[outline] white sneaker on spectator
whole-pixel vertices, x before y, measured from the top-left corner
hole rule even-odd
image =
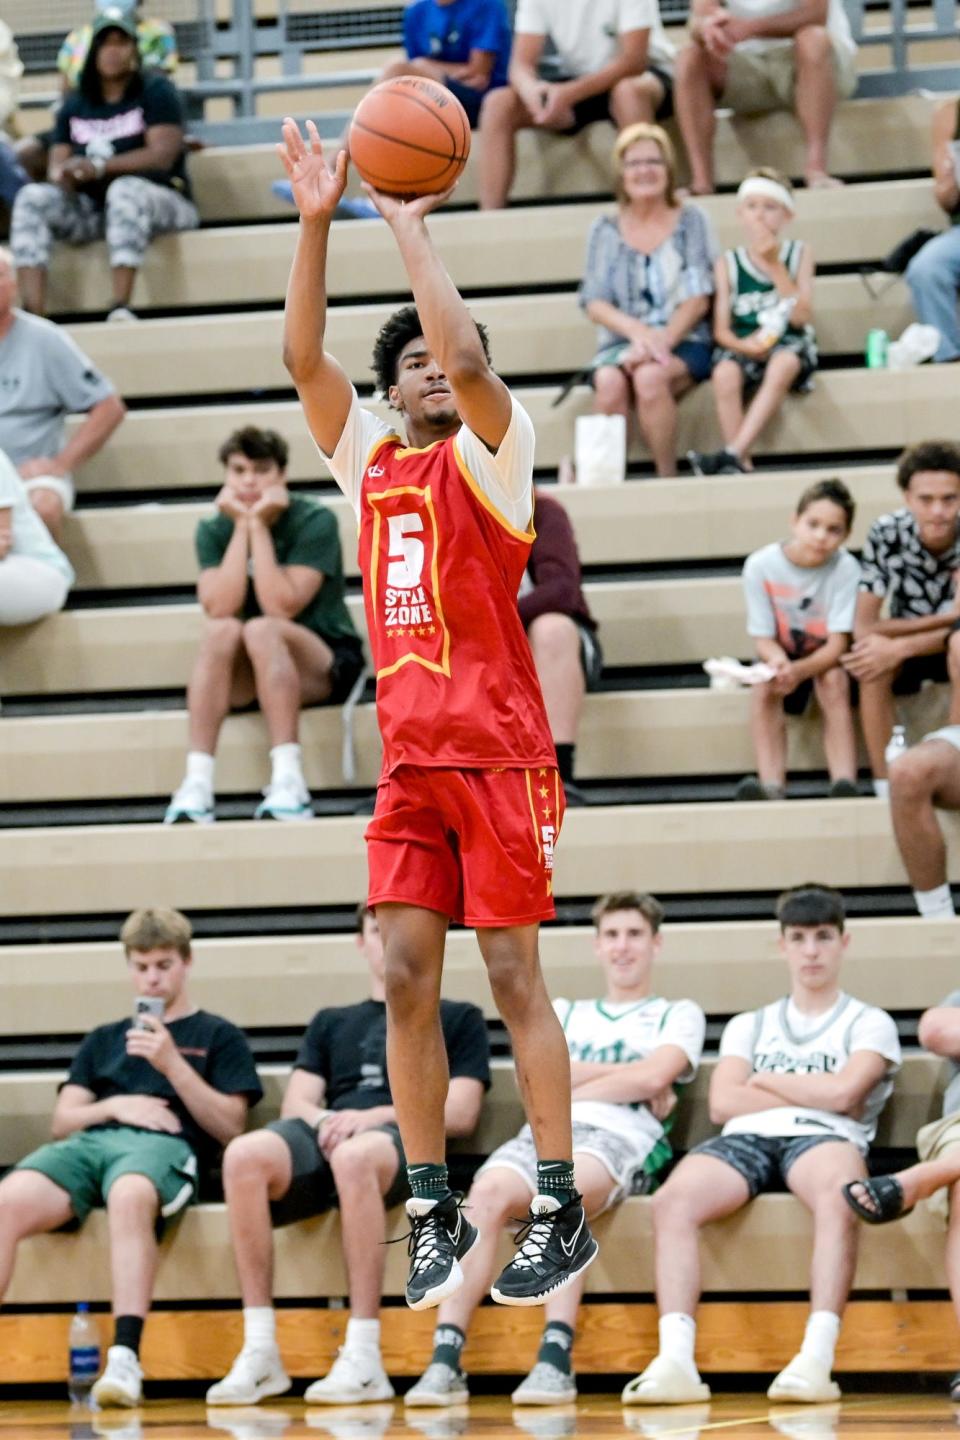
[[[105,1369],[92,1388],[91,1397],[101,1408],[116,1407],[136,1407],[141,1403],[143,1373],[136,1354],[126,1346],[114,1345],[108,1349]]]
[[[125,305],[117,305],[108,312],[106,319],[106,323],[126,323],[137,322],[139,318],[132,309]]]
[[[309,793],[301,779],[291,776],[283,776],[279,779],[272,781],[263,793],[264,798],[256,808],[254,819],[272,819],[280,821],[295,821],[313,818],[314,813]]]
[[[260,1349],[244,1347],[239,1353],[227,1375],[208,1389],[205,1400],[208,1405],[248,1406],[257,1404],[259,1400],[283,1394],[291,1388],[292,1382],[284,1369],[279,1350],[275,1347]]]
[[[195,779],[188,777],[181,784],[173,796],[165,814],[163,823],[167,825],[184,822],[207,824],[215,822],[214,797],[208,786]]]
[[[345,1349],[340,1350],[328,1374],[314,1382],[305,1390],[304,1399],[307,1404],[323,1404],[336,1405],[388,1400],[394,1397],[395,1392],[382,1364],[379,1350]]]

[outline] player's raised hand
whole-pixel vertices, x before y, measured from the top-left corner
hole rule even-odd
[[[328,168],[317,128],[312,120],[306,121],[307,137],[305,141],[295,120],[287,116],[282,125],[283,141],[276,148],[292,185],[293,197],[301,215],[309,219],[323,217],[331,218],[342,196],[346,184],[347,164],[347,151],[340,150],[333,172]]]
[[[377,190],[366,182],[362,182],[362,187],[383,218],[391,225],[407,219],[423,220],[431,212],[447,201],[456,189],[457,180],[445,190],[437,193],[405,197],[393,195]]]

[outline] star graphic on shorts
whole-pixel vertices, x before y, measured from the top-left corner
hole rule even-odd
[[[419,626],[417,632],[420,637],[425,636],[427,632],[425,626]]]
[[[414,638],[416,635],[416,629],[412,627],[408,629],[407,633],[410,638]]]
[[[540,797],[546,799],[549,795],[549,789],[545,786],[541,786],[539,789],[539,793]]]
[[[430,625],[428,633],[433,636],[436,632],[436,628],[434,625]]]
[[[549,806],[545,806],[542,811],[544,818],[549,820],[551,814],[551,810]]]
[[[538,778],[542,778],[546,777],[547,773],[547,769],[539,769],[538,774]]]
[[[387,638],[393,638],[395,631],[388,629],[386,633]]]

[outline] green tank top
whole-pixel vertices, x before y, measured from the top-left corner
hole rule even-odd
[[[754,334],[763,323],[764,314],[779,303],[779,295],[771,279],[752,264],[745,246],[724,253],[730,289],[730,304],[731,326],[736,337],[743,340]],[[793,280],[797,279],[804,248],[803,242],[798,240],[786,240],[781,244],[780,259]],[[787,326],[787,334],[802,335],[811,327]]]

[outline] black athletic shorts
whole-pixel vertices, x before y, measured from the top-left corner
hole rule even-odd
[[[610,112],[610,92],[603,92],[587,98],[573,106],[575,120],[572,126],[558,133],[569,135],[575,134],[594,122],[606,120],[615,123]],[[658,107],[655,119],[660,122],[670,119],[673,113],[673,81],[669,73],[657,66],[651,65],[646,68],[660,83],[664,91],[664,98]]]
[[[946,650],[930,654],[913,656],[904,661],[893,682],[893,693],[900,695],[910,695],[918,693],[925,680],[937,683],[948,683],[949,679]]]
[[[338,1197],[330,1164],[320,1151],[315,1130],[303,1119],[293,1118],[272,1122],[265,1128],[280,1135],[286,1142],[291,1152],[293,1174],[291,1184],[286,1194],[270,1206],[273,1225],[278,1228],[325,1212],[337,1206]],[[397,1173],[384,1198],[386,1209],[398,1204],[409,1196],[405,1160],[399,1129],[394,1123],[388,1123],[373,1129],[389,1136],[397,1152],[398,1162]]]
[[[742,1175],[748,1185],[751,1200],[763,1192],[784,1188],[788,1172],[794,1163],[810,1149],[827,1142],[851,1143],[833,1132],[797,1137],[771,1137],[754,1134],[738,1134],[714,1137],[694,1147],[690,1154],[707,1155],[725,1162]]]

